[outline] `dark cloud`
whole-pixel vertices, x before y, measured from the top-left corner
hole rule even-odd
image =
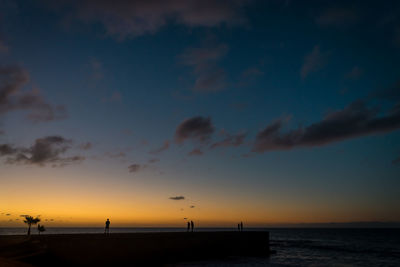
[[[300,73],[302,79],[305,79],[310,73],[315,72],[319,70],[325,65],[327,56],[327,53],[325,53],[321,52],[320,47],[319,45],[316,45],[310,53],[305,56],[304,62],[301,68]]]
[[[12,155],[13,154],[17,151],[15,148],[8,144],[0,144],[0,156]]]
[[[230,25],[243,23],[244,20],[240,12],[240,7],[247,1],[239,0],[230,1],[228,0],[193,0],[189,1],[175,0],[149,0],[145,1],[133,0],[129,1],[117,0],[111,2],[106,0],[86,0],[82,1],[63,1],[63,6],[67,5],[74,11],[72,16],[85,23],[90,24],[99,24],[103,25],[108,35],[114,36],[121,40],[130,37],[134,37],[146,34],[154,34],[161,28],[170,22],[184,25],[190,27],[213,27],[224,23]],[[56,4],[51,4],[57,7],[61,5],[59,0]]]
[[[287,133],[282,132],[284,120],[278,120],[267,126],[265,129],[258,133],[254,144],[253,151],[261,153],[266,151],[277,150],[286,150],[298,147],[305,147],[322,146],[327,144],[361,136],[389,132],[400,128],[400,109],[380,115],[378,110],[369,108],[361,101],[356,101],[351,104],[342,110],[329,113],[324,119],[309,126],[305,127],[300,127],[296,129],[285,132]]]
[[[193,91],[202,92],[214,92],[223,90],[226,86],[226,74],[225,70],[218,66],[219,60],[227,53],[228,49],[227,45],[223,44],[217,45],[208,45],[203,47],[193,48],[186,49],[186,50],[181,56],[182,63],[193,68],[193,73],[195,77],[195,83],[194,81]]]
[[[392,161],[392,164],[397,165],[395,164],[400,164],[400,157],[397,158]]]
[[[190,208],[195,208],[195,206],[193,205],[191,205]]]
[[[227,147],[231,146],[235,147],[239,146],[243,144],[245,139],[247,135],[246,133],[239,133],[234,135],[228,134],[230,133],[223,132],[222,135],[226,137],[223,140],[216,142],[211,145],[211,149],[217,148],[220,147]]]
[[[169,197],[170,200],[183,200],[186,198],[183,196],[176,196],[172,197]]]
[[[62,157],[62,155],[67,152],[68,149],[70,149],[71,141],[64,138],[60,136],[49,136],[42,138],[36,139],[34,144],[30,147],[26,148],[18,148],[8,144],[4,144],[0,145],[0,156],[6,156],[6,163],[11,164],[31,164],[36,165],[43,166],[47,164],[52,164],[53,167],[62,166],[69,164],[81,162],[85,157],[78,156]]]
[[[133,164],[128,167],[129,171],[129,172],[133,173],[136,172],[137,172],[143,169],[144,167],[145,169],[145,165],[137,164]]]
[[[39,91],[34,89],[30,91],[24,91],[20,90],[29,82],[29,75],[27,71],[18,66],[0,66],[0,115],[17,110],[24,110],[29,111],[27,117],[34,122],[45,121],[50,121],[60,119],[64,119],[66,116],[66,110],[64,106],[54,106],[46,101]]]
[[[175,139],[177,143],[183,143],[185,140],[190,139],[196,140],[202,142],[206,142],[214,131],[214,127],[211,122],[211,118],[207,117],[196,116],[198,117],[193,117],[185,120],[180,124],[178,126],[175,133]]]
[[[168,149],[170,145],[170,141],[169,140],[165,140],[162,146],[156,149],[149,152],[151,154],[156,154],[164,151]]]
[[[194,149],[187,154],[190,156],[199,156],[204,154],[203,151],[202,151],[199,149]]]

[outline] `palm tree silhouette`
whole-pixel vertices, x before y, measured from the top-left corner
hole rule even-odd
[[[38,223],[41,219],[39,217],[33,218],[32,216],[28,215],[22,215],[20,216],[25,218],[24,223],[28,224],[28,230],[27,235],[30,235],[31,229],[31,225],[34,225]]]
[[[40,233],[45,231],[46,230],[44,226],[39,224],[38,225],[38,232],[40,236]]]

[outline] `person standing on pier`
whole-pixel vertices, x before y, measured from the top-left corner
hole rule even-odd
[[[194,222],[192,221],[190,222],[191,228],[191,232],[195,231],[194,230]]]
[[[241,222],[240,225],[240,230],[242,233],[243,229],[243,222]]]
[[[109,231],[110,223],[109,219],[107,217],[107,221],[105,223],[105,234],[108,235],[109,235]]]
[[[187,232],[189,232],[191,227],[191,226],[190,222],[187,222]]]

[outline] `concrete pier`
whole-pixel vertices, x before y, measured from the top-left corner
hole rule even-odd
[[[202,232],[186,233],[182,232],[168,233],[147,233],[113,234],[107,236],[99,234],[79,234],[47,235],[26,237],[8,236],[0,237],[0,257],[2,257],[37,266],[129,266],[160,265],[168,263],[225,258],[231,256],[255,256],[266,257],[270,254],[269,241],[269,232],[263,231],[251,231],[247,232]],[[10,246],[5,246],[8,242]]]

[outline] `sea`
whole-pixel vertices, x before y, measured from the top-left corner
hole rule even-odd
[[[251,228],[244,231],[258,231],[262,230],[270,232],[270,246],[276,253],[272,254],[269,258],[247,257],[235,257],[218,260],[198,262],[184,262],[174,266],[375,266],[400,266],[400,228],[390,229],[385,228],[381,229],[377,229],[349,228],[345,229],[319,228]],[[45,234],[67,234],[90,233],[104,233],[104,228],[47,228]],[[112,228],[110,233],[167,232],[180,232],[186,230],[181,228]],[[0,235],[22,235],[26,234],[26,228],[0,228]],[[232,231],[236,229],[222,228],[199,228],[195,231]],[[32,233],[35,234],[35,228]]]

